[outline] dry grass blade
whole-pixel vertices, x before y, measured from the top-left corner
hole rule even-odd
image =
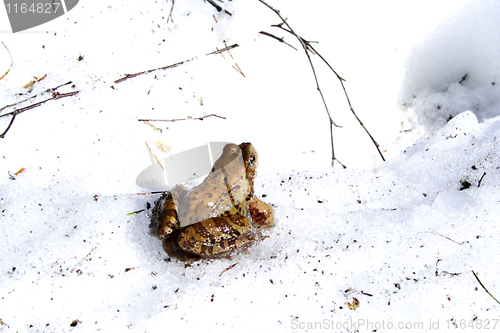
[[[448,237],[434,232],[428,231],[424,231],[421,233],[426,233],[433,234],[439,236],[440,236],[453,242],[459,245],[461,245],[464,243],[460,243]]]
[[[498,303],[500,304],[500,303],[486,288],[480,280],[475,272],[472,269],[472,272],[475,277],[479,283],[488,294],[489,295]]]
[[[220,273],[219,277],[224,273],[229,270],[235,267],[238,263],[234,263],[236,264],[233,264],[225,269]]]
[[[173,20],[172,14],[174,6],[175,0],[172,0],[172,3],[170,11],[167,19],[167,24],[169,21],[170,20],[171,20],[173,24],[174,21]]]
[[[8,69],[0,78],[0,80],[4,78],[10,71],[11,68],[13,64],[13,59],[12,54],[11,54],[9,49],[7,47],[3,42],[1,42],[2,44],[5,48],[9,54],[11,61],[11,62]]]
[[[162,165],[156,156],[152,151],[148,144],[147,143],[146,141],[145,143],[146,145],[151,154],[153,155],[157,163],[159,164],[163,171],[165,171],[164,167]]]

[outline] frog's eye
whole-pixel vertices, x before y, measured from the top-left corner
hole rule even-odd
[[[253,167],[254,166],[256,162],[256,158],[255,155],[252,154],[252,155],[248,161],[248,165],[249,167]]]

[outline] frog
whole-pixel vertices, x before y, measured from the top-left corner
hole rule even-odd
[[[230,258],[233,254],[243,251],[256,242],[267,238],[260,233],[274,226],[274,218],[271,206],[257,197],[254,190],[255,179],[257,175],[258,157],[257,152],[251,143],[245,142],[239,145],[233,144],[228,144],[224,147],[222,155],[214,164],[210,172],[202,183],[189,190],[182,185],[176,185],[168,191],[163,193],[155,203],[152,213],[150,228],[152,233],[162,240],[163,247],[169,256],[188,262],[204,259]]]

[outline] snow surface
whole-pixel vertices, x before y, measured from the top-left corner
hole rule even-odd
[[[298,46],[294,39],[269,25],[279,23],[278,17],[257,1],[232,1],[223,3],[232,16],[217,12],[206,2],[176,1],[172,21],[167,22],[171,2],[136,1],[132,4],[103,1],[92,3],[82,2],[65,16],[24,33],[10,34],[5,16],[0,18],[0,37],[13,55],[14,65],[0,84],[4,106],[72,80],[74,86],[60,88],[59,92],[79,91],[78,96],[52,101],[19,115],[0,144],[0,240],[0,332],[174,331],[185,328],[207,331],[327,331],[350,332],[485,330],[500,329],[498,305],[478,283],[472,270],[493,295],[500,296],[498,250],[500,116],[499,95],[499,9],[496,1],[373,1],[335,2],[272,1],[300,35],[320,42],[315,46],[345,80],[353,106],[381,146],[388,161],[383,164],[368,139],[350,115],[340,87],[327,68],[314,58],[322,86],[336,122],[345,127],[334,129],[337,156],[348,168],[330,167],[329,124],[304,54],[258,33],[264,29]],[[135,185],[136,176],[151,163],[145,141],[159,159],[211,141],[252,142],[258,151],[261,163],[255,191],[274,207],[276,226],[268,232],[269,237],[231,260],[200,261],[188,267],[166,255],[159,240],[149,235],[148,201],[151,205],[158,195],[137,195],[146,191]],[[142,118],[175,119],[213,114],[225,117],[154,124],[161,132],[136,120]],[[183,65],[114,84],[123,75],[188,60]],[[46,73],[48,77],[35,84],[32,94],[20,96],[27,82]],[[207,54],[225,45],[240,44],[224,56]],[[0,69],[7,68],[11,58],[0,46]],[[160,140],[173,149],[163,154],[154,144]],[[356,311],[348,308],[354,297],[360,302]],[[245,77],[231,67],[236,61]],[[0,117],[2,132],[9,120]],[[45,99],[46,94],[22,106]]]

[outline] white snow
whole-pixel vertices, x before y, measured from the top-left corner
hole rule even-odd
[[[12,34],[4,13],[0,22],[0,39],[9,48],[15,64],[0,82],[1,107],[40,93],[22,107],[51,97],[41,92],[72,80],[73,84],[58,88],[59,93],[79,90],[76,96],[52,101],[18,115],[4,139],[0,139],[0,332],[175,331],[186,328],[207,331],[272,331],[403,332],[499,329],[499,307],[473,276],[473,270],[493,296],[500,297],[498,254],[500,158],[499,10],[496,1],[368,1],[342,2],[276,0],[269,3],[279,9],[298,34],[310,40],[342,77],[356,112],[379,143],[388,161],[383,163],[368,138],[350,114],[338,81],[317,57],[313,57],[322,87],[335,121],[344,127],[334,129],[336,155],[349,168],[330,167],[329,124],[305,54],[257,32],[268,31],[299,48],[292,36],[269,25],[279,23],[279,18],[257,1],[232,1],[219,3],[234,15],[218,13],[208,2],[175,1],[172,21],[166,22],[172,2],[137,1],[130,3],[82,2],[63,17],[21,33]],[[269,237],[232,259],[201,261],[188,267],[164,253],[160,241],[148,233],[150,205],[158,196],[134,184],[138,174],[151,164],[145,141],[159,159],[213,141],[252,142],[260,154],[256,193],[273,206],[276,226],[267,233]],[[152,123],[158,131],[136,119],[178,119],[212,114],[227,118]],[[187,60],[180,66],[113,83],[125,75]],[[0,44],[0,76],[8,69],[11,59]],[[21,86],[46,73],[47,77],[34,85],[32,94]],[[240,44],[225,55],[205,55],[223,47]],[[158,139],[173,149],[165,154],[154,145]],[[358,299],[359,307],[352,311],[345,303]],[[10,119],[2,117],[0,123],[2,133]],[[232,68],[236,61],[245,77]]]

